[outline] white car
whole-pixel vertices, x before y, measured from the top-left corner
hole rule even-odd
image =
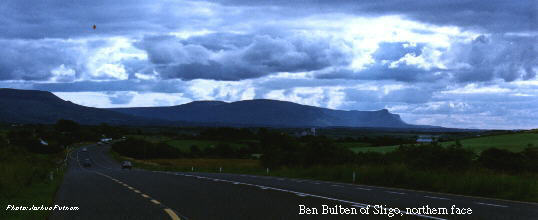
[[[87,148],[83,148],[82,150],[83,152],[87,152],[88,151]]]
[[[132,167],[132,163],[129,161],[123,161],[121,165],[122,169],[129,169],[129,171]]]

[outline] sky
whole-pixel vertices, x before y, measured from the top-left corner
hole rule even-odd
[[[521,129],[538,128],[538,17],[538,2],[533,0],[509,1],[486,0],[416,1],[391,0],[381,1],[329,0],[271,1],[233,0],[189,1],[169,0],[96,0],[92,1],[60,0],[35,1],[19,0],[1,0],[0,6],[0,88],[49,90],[61,98],[82,105],[96,107],[170,106],[198,100],[219,100],[228,102],[253,99],[275,99],[340,110],[372,110],[387,109],[409,123],[461,128]]]

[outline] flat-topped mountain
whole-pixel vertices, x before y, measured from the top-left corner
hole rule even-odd
[[[400,119],[399,115],[390,113],[386,109],[377,111],[349,111],[335,110],[299,104],[291,102],[263,99],[255,99],[228,103],[219,101],[197,101],[181,105],[166,107],[113,108],[109,110],[132,115],[165,120],[223,124],[240,125],[267,126],[290,127],[323,127],[334,126],[357,127],[408,127],[413,126],[407,124]]]
[[[117,108],[103,109],[83,106],[61,99],[50,92],[33,90],[0,89],[0,121],[12,123],[54,123],[60,119],[67,119],[76,121],[83,124],[98,124],[103,123],[133,125],[187,125],[251,126],[294,127],[365,127],[406,128],[417,127],[402,121],[398,114],[393,114],[385,109],[377,111],[343,111],[298,104],[292,102],[262,99],[239,101],[230,103],[219,101],[196,101],[181,105],[165,107],[151,107]]]

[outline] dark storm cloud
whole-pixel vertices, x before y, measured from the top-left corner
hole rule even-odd
[[[213,33],[200,36],[194,36],[184,40],[180,40],[182,44],[186,44],[199,45],[207,49],[212,51],[227,50],[235,49],[245,47],[252,43],[255,35],[249,34],[237,34],[220,32],[218,33]]]
[[[489,37],[481,35],[469,43],[455,43],[443,56],[447,59],[449,67],[462,66],[461,68],[449,68],[449,72],[453,73],[457,81],[463,82],[489,81],[495,78],[500,78],[509,82],[518,79],[528,80],[536,77],[536,72],[534,68],[538,67],[538,49],[536,46],[536,37],[526,37],[500,36],[496,35]]]
[[[352,81],[344,79],[322,79],[324,80],[316,79],[297,79],[277,78],[275,79],[265,80],[260,82],[256,81],[256,86],[257,88],[261,87],[270,90],[278,90],[291,88],[296,87],[317,87],[338,86],[353,86],[358,83],[357,79]]]
[[[116,91],[144,91],[149,92],[172,93],[182,92],[184,85],[181,81],[173,80],[122,80],[120,81],[108,81],[104,82],[88,81],[83,81],[67,83],[34,83],[32,87],[33,89],[57,92],[98,92],[105,91],[109,92]]]
[[[484,30],[497,33],[534,31],[538,29],[537,13],[538,3],[532,0],[510,1],[495,0],[491,1],[461,0],[446,1],[442,0],[418,1],[389,0],[385,1],[322,0],[300,1],[257,1],[243,0],[205,1],[162,1],[124,0],[110,1],[106,0],[82,1],[51,0],[45,1],[16,0],[3,0],[0,9],[1,38],[72,38],[94,36],[140,35],[150,33],[165,33],[180,30],[188,30],[204,28],[224,30],[240,23],[239,28],[264,26],[265,21],[331,13],[342,13],[363,16],[401,15],[414,20],[443,26],[450,25],[467,28]],[[269,26],[278,31],[283,25],[275,24]],[[91,28],[94,23],[97,27],[96,31]],[[198,11],[199,7],[208,9]]]
[[[80,52],[77,44],[73,43],[48,40],[37,42],[33,41],[15,40],[0,40],[0,80],[34,80],[38,81],[47,80],[52,77],[52,70],[62,65],[70,67],[77,68],[77,56]]]
[[[437,68],[425,69],[415,65],[410,65],[405,62],[401,62],[397,64],[392,64],[393,62],[397,62],[405,56],[409,55],[414,57],[422,55],[423,44],[414,45],[408,42],[381,42],[378,49],[372,54],[372,58],[376,61],[374,63],[366,65],[362,70],[353,70],[346,68],[337,68],[332,71],[323,71],[316,73],[316,77],[320,79],[336,79],[340,78],[370,80],[393,80],[405,82],[410,82],[427,81],[432,82],[443,78],[447,74],[441,73],[444,71]]]
[[[4,29],[0,33],[1,38],[29,38],[33,39],[42,38],[72,38],[93,36],[134,35],[152,32],[168,32],[185,26],[191,27],[211,26],[208,15],[201,13],[196,13],[196,7],[200,2],[189,1],[159,2],[139,0],[122,0],[110,1],[106,0],[82,1],[49,0],[45,1],[18,0],[3,0],[0,9],[0,26]],[[96,30],[91,29],[94,24],[97,26]]]
[[[322,79],[335,79],[339,78],[373,80],[393,80],[405,82],[435,82],[441,80],[449,80],[462,83],[491,81],[498,78],[508,82],[519,79],[526,80],[535,78],[538,65],[538,49],[536,45],[536,37],[501,35],[486,36],[482,35],[469,42],[455,42],[447,49],[443,49],[441,58],[447,68],[431,67],[433,68],[425,68],[405,62],[400,62],[403,57],[407,55],[415,57],[422,55],[422,51],[426,45],[422,44],[413,45],[403,42],[390,43],[384,42],[380,43],[378,49],[371,55],[375,62],[367,65],[361,70],[353,70],[345,68],[336,68],[332,71],[321,71],[316,73],[316,77]]]
[[[405,88],[392,90],[386,93],[382,91],[374,90],[349,89],[345,89],[344,92],[346,95],[346,101],[351,102],[367,102],[377,103],[400,103],[415,104],[426,103],[432,100],[432,96],[434,92],[434,88],[430,86],[424,85],[426,86]]]
[[[182,41],[172,36],[147,36],[137,46],[147,52],[150,60],[163,78],[178,78],[187,80],[196,79],[239,80],[243,79],[256,78],[278,72],[295,72],[319,70],[334,65],[344,65],[350,63],[351,55],[331,43],[329,39],[301,36],[290,36],[286,38],[275,37],[267,35],[260,35],[252,36],[249,44],[228,41],[220,50],[214,51],[216,47],[210,45],[211,49],[206,48],[208,42],[218,42],[220,35],[208,35],[190,40]]]
[[[441,0],[418,1],[396,0],[374,1],[332,0],[316,0],[294,1],[281,0],[265,1],[235,0],[216,0],[214,1],[228,5],[271,6],[277,5],[297,12],[295,13],[332,13],[339,12],[356,14],[362,16],[397,15],[401,15],[419,21],[442,26],[451,25],[465,28],[486,30],[492,32],[520,32],[533,31],[537,30],[538,20],[537,21],[538,3],[533,0],[510,1],[500,0],[453,0],[449,1]]]
[[[140,2],[133,1],[130,3],[118,1],[93,1],[89,2],[75,1],[47,1],[7,0],[2,2],[3,7],[0,7],[0,24],[6,31],[1,32],[0,36],[7,38],[60,38],[93,35],[104,32],[119,33],[133,29],[133,25],[139,28],[145,28],[145,25],[136,25],[141,21],[140,18],[147,18],[148,16]],[[91,28],[93,24],[98,24],[98,32]]]
[[[372,56],[377,61],[359,72],[345,68],[352,58],[349,52],[331,44],[330,39],[315,38],[307,35],[295,36],[293,30],[298,27],[292,22],[263,24],[275,17],[282,20],[333,12],[354,13],[361,16],[375,16],[391,14],[400,14],[415,20],[437,24],[483,29],[491,32],[534,31],[536,7],[535,1],[508,2],[504,1],[382,1],[363,2],[353,1],[210,1],[218,4],[196,1],[158,2],[146,1],[109,1],[101,0],[89,2],[71,1],[25,1],[5,0],[0,8],[0,38],[99,38],[113,36],[127,36],[136,39],[147,34],[157,34],[152,37],[146,37],[137,45],[148,53],[149,62],[134,59],[121,61],[130,79],[134,79],[134,73],[152,74],[155,69],[163,79],[199,79],[238,80],[261,77],[277,72],[323,71],[315,76],[319,78],[387,79],[406,82],[431,81],[447,78],[450,73],[457,82],[486,81],[499,78],[509,81],[534,78],[536,62],[536,37],[513,37],[497,35],[491,39],[482,40],[478,39],[471,43],[455,43],[444,57],[450,64],[447,70],[435,68],[427,70],[404,62],[392,68],[386,61],[395,61],[407,54],[420,56],[425,45],[405,46],[406,42],[383,42]],[[49,80],[52,76],[51,70],[61,65],[74,70],[78,76],[86,71],[76,60],[78,55],[73,43],[45,43],[37,41],[23,44],[15,44],[0,53],[5,59],[0,60],[0,80]],[[183,39],[160,34],[181,31],[199,30],[206,28],[212,33]],[[230,27],[241,29],[244,34],[225,33],[221,31]],[[101,46],[98,41],[94,41],[88,48]],[[69,77],[58,77],[58,81],[70,81]],[[226,7],[221,5],[241,6],[246,5],[255,7]],[[90,29],[92,24],[97,24],[97,30]],[[23,55],[32,52],[32,57]],[[425,33],[429,30],[415,30]],[[334,71],[326,71],[330,66]]]
[[[94,75],[95,67],[90,66],[91,56],[95,56],[96,51],[111,45],[104,40],[75,41],[54,39],[25,40],[9,39],[0,39],[0,80],[50,81],[61,82],[70,82],[78,79],[103,80],[115,79],[114,77],[106,74],[102,75]],[[135,79],[134,73],[152,74],[152,69],[149,65],[149,62],[135,57],[126,57],[117,62],[122,65],[130,79]]]

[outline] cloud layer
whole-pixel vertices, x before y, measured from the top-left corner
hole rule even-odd
[[[385,108],[400,114],[407,122],[455,127],[505,128],[525,128],[538,127],[538,117],[534,115],[538,93],[537,5],[536,1],[420,1],[272,1],[268,2],[233,0],[213,1],[94,1],[88,3],[58,0],[43,2],[6,0],[0,8],[0,49],[0,87],[48,90],[77,103],[101,107],[175,105],[202,99],[232,101],[256,98],[270,98],[339,109],[375,110]]]

